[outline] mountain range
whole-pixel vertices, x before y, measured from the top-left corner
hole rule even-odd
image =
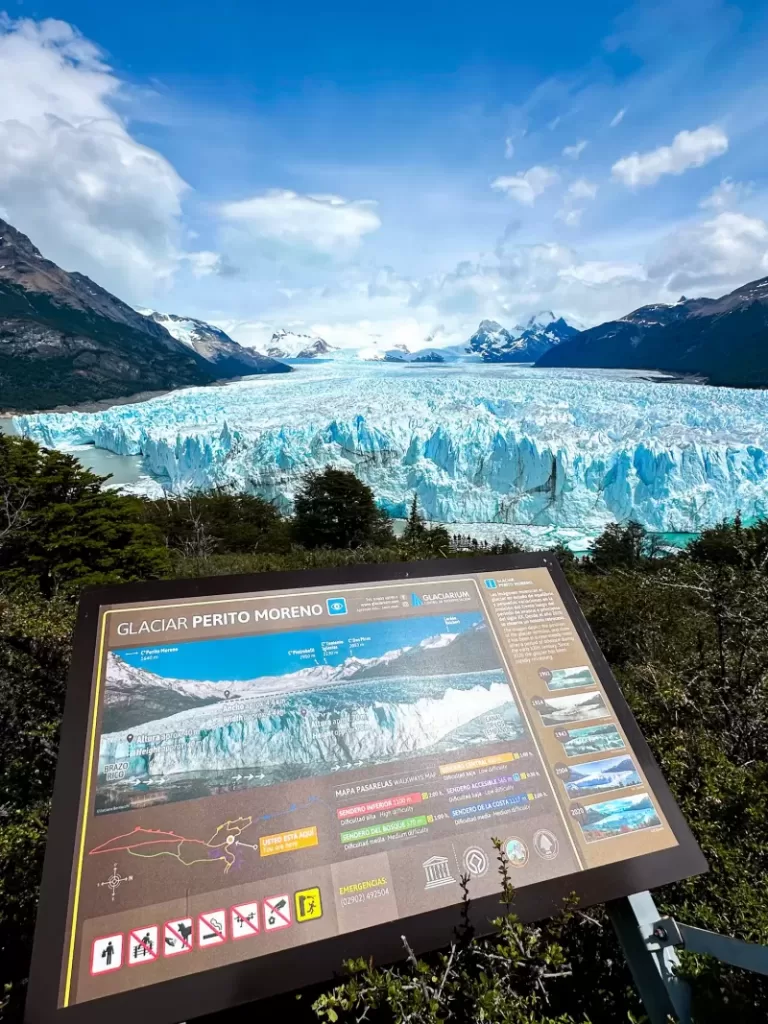
[[[550,350],[578,334],[578,329],[550,311],[544,311],[530,317],[524,326],[519,325],[509,330],[493,320],[483,320],[468,342],[467,347],[469,351],[477,354],[486,362],[512,362],[521,363],[534,362]]]
[[[467,672],[480,672],[498,669],[499,663],[485,624],[480,623],[463,632],[435,634],[415,645],[391,650],[380,656],[372,658],[348,657],[338,665],[318,664],[279,676],[263,676],[245,680],[198,681],[163,677],[126,661],[113,652],[108,655],[103,727],[105,732],[119,731],[184,711],[215,704],[232,699],[242,700],[290,693],[346,682],[405,677],[415,679]]]
[[[143,392],[169,390],[254,374],[290,372],[280,359],[350,359],[429,364],[480,361],[494,363],[534,363],[538,367],[580,367],[646,369],[702,376],[713,385],[768,387],[768,278],[751,282],[719,298],[681,298],[677,303],[645,305],[620,318],[583,331],[549,310],[533,315],[524,324],[507,328],[492,320],[483,320],[466,343],[445,347],[426,347],[412,351],[400,344],[388,347],[378,341],[355,350],[336,348],[320,337],[278,329],[263,352],[241,346],[219,327],[193,318],[132,307],[78,272],[67,272],[43,256],[26,235],[0,219],[0,410],[24,411],[127,398]]]
[[[0,219],[0,409],[29,410],[130,396],[141,392],[207,384],[223,378],[261,372],[285,372],[290,369],[274,361],[254,361],[253,356],[231,339],[221,340],[212,359],[201,342],[180,341],[154,315],[145,316],[79,272],[67,272],[43,256],[27,236]]]
[[[176,339],[189,347],[213,366],[223,378],[265,373],[288,372],[290,368],[269,357],[241,345],[235,341],[220,328],[201,320],[140,308],[139,312],[162,326]]]
[[[540,367],[584,367],[648,369],[704,376],[709,384],[763,387],[768,386],[768,277],[747,284],[717,299],[707,298],[690,299],[683,296],[677,303],[642,306],[624,317],[583,331],[544,353],[535,364]]]

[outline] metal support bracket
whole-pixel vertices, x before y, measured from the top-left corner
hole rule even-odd
[[[662,918],[651,926],[651,934],[646,940],[647,948],[652,951],[660,950],[672,946],[681,946],[685,945],[680,926],[673,918]]]
[[[690,991],[686,982],[676,976],[675,970],[679,962],[675,943],[670,939],[679,937],[675,921],[671,924],[661,917],[650,893],[646,891],[608,903],[606,907],[651,1024],[668,1024],[670,1017],[684,1024],[690,1024]]]
[[[607,910],[622,947],[633,977],[651,1024],[666,1024],[671,1016],[684,1024],[690,1024],[690,990],[686,982],[675,974],[679,961],[677,949],[710,956],[735,967],[768,976],[768,946],[751,943],[680,923],[673,918],[660,916],[650,893],[646,891],[607,904]]]
[[[647,943],[649,950],[662,949],[668,946],[676,946],[694,953],[711,956],[732,966],[755,973],[768,975],[768,946],[747,942],[707,930],[683,924],[671,918],[662,918],[654,925],[651,938]]]

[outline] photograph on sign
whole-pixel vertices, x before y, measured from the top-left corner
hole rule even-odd
[[[58,1007],[74,1007],[312,945],[393,922],[421,918],[460,905],[463,876],[474,901],[491,900],[499,892],[498,857],[505,858],[518,891],[555,882],[579,890],[578,878],[678,850],[681,840],[671,822],[669,796],[645,748],[634,749],[621,697],[610,693],[549,565],[503,568],[411,576],[403,582],[380,566],[367,582],[347,582],[336,572],[330,582],[279,589],[280,577],[268,589],[155,595],[126,602],[115,588],[95,608],[92,660],[79,669],[90,685],[85,751]]]

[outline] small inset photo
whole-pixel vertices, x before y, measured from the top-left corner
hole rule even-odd
[[[562,780],[566,791],[572,799],[589,794],[619,790],[640,785],[642,781],[632,758],[626,755],[619,755],[568,766]]]
[[[600,693],[585,693],[549,697],[545,698],[537,697],[532,698],[531,704],[539,712],[543,726],[557,726],[575,722],[606,718],[611,714]]]
[[[596,680],[589,666],[577,666],[578,667],[552,669],[548,668],[539,669],[539,677],[543,680],[550,691],[555,691],[596,686]]]
[[[578,821],[585,841],[590,843],[638,832],[642,830],[658,828],[662,825],[650,796],[646,792],[637,795],[621,797],[585,806],[576,806],[571,811],[571,815]]]

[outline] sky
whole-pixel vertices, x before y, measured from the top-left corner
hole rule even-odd
[[[470,628],[483,619],[481,613],[466,613],[450,617],[460,621],[448,627],[443,616],[427,616],[310,630],[305,630],[184,643],[172,648],[165,644],[157,661],[141,660],[146,647],[117,651],[126,662],[166,678],[216,682],[253,679],[263,676],[280,675],[308,668],[316,664],[341,665],[348,657],[375,658],[403,647],[413,646],[428,638],[443,633],[456,633]],[[316,662],[299,655],[308,648],[315,648],[319,655]],[[355,639],[355,648],[350,648],[349,641]],[[323,649],[323,643],[334,645]]]
[[[768,9],[762,1],[660,0],[630,4],[608,0],[522,5],[491,1],[481,9],[452,0],[363,4],[349,0],[269,5],[221,0],[213,8],[201,2],[108,4],[100,0],[16,0],[0,18],[0,213],[62,267],[84,273],[132,304],[216,322],[242,343],[262,346],[278,328],[319,335],[340,346],[451,344],[464,341],[485,317],[511,328],[544,309],[584,327],[628,312],[644,303],[724,292],[768,273]]]

